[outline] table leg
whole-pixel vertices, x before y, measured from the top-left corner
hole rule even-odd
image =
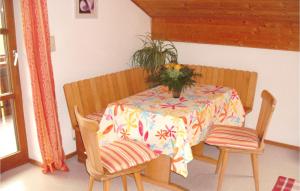
[[[161,155],[160,157],[148,163],[147,168],[146,167],[143,177],[143,181],[174,191],[188,191],[188,189],[182,187],[173,183],[172,184],[170,180],[171,170],[171,160],[169,156],[165,155]]]
[[[204,149],[204,143],[203,141],[198,144],[194,146],[192,146],[192,150],[194,159],[206,162],[217,165],[217,159],[215,159],[211,157],[204,155],[203,151]]]

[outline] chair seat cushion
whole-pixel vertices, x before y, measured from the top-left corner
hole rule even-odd
[[[244,149],[253,150],[258,148],[259,144],[259,140],[257,135],[256,130],[254,130],[249,128],[233,126],[228,126],[216,125],[211,128],[208,132],[205,142],[208,144],[222,147],[226,147],[240,149]]]
[[[132,140],[117,140],[119,141],[114,141],[113,143],[100,147],[101,152],[101,159],[103,163],[103,165],[110,173],[114,173],[123,170],[142,164],[153,159],[157,158],[158,156],[144,144],[140,142]]]
[[[100,110],[102,111],[98,111],[87,115],[85,117],[91,120],[96,120],[94,121],[100,122],[104,113],[104,111]]]

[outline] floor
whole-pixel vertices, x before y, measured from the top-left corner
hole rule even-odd
[[[83,164],[77,162],[76,158],[74,157],[67,161],[70,171],[69,173],[61,172],[57,172],[51,175],[46,175],[42,174],[41,169],[30,164],[27,164],[4,173],[1,176],[1,180],[0,191],[62,191],[67,190],[78,191],[87,190],[88,177]],[[279,175],[284,176],[299,179],[300,173],[299,152],[268,145],[267,145],[264,154],[260,156],[259,160],[260,168],[260,191],[271,191]],[[224,181],[223,187],[223,191],[254,191],[254,183],[252,177],[252,170],[250,158],[248,155],[235,154],[229,154],[229,162]],[[172,181],[187,188],[191,191],[213,191],[216,189],[217,177],[214,173],[214,166],[209,164],[198,161],[192,161],[189,165],[189,171],[190,173],[187,179],[175,174],[172,175]],[[145,191],[166,191],[166,189],[159,188],[150,184],[144,183]],[[121,190],[121,179],[115,179],[112,184],[111,191]],[[134,182],[132,178],[128,178],[128,190],[132,191],[136,190]],[[212,147],[206,147],[205,153],[216,156],[217,150]],[[101,183],[97,182],[94,187],[94,190],[101,191],[102,189]]]

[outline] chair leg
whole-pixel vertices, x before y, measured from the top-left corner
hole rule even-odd
[[[110,189],[110,180],[107,180],[103,181],[103,191],[109,191]]]
[[[218,181],[217,190],[217,191],[221,191],[222,183],[223,183],[223,179],[226,167],[227,166],[228,152],[227,150],[223,150],[222,153],[223,151],[223,156],[221,168]]]
[[[92,191],[93,190],[94,178],[95,177],[90,176],[89,179],[89,184],[88,191]]]
[[[123,191],[127,191],[127,182],[126,175],[124,175],[120,178],[122,178],[123,190]]]
[[[258,165],[258,160],[257,156],[259,155],[255,154],[251,154],[252,166],[253,170],[253,174],[255,183],[255,187],[256,191],[259,191],[259,180]]]
[[[224,157],[224,151],[220,149],[219,157],[218,158],[218,162],[215,170],[215,174],[218,174],[222,165],[223,155]]]
[[[138,191],[144,191],[142,180],[142,178],[140,172],[135,172],[137,173],[134,173],[135,180],[137,188]]]

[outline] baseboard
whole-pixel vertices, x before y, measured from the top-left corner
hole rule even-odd
[[[31,159],[29,158],[28,162],[33,165],[40,167],[44,166],[43,165],[42,163],[34,159]]]
[[[40,162],[34,159],[30,159],[30,157],[28,161],[31,165],[32,164],[36,166],[42,167],[43,166],[42,162]],[[75,151],[73,152],[72,152],[68,154],[65,156],[67,160],[68,159],[69,159],[76,155],[78,153]]]
[[[285,148],[293,150],[300,151],[300,147],[298,146],[291,145],[287,144],[274,141],[268,140],[263,141],[267,144],[276,146]]]
[[[78,154],[77,153],[75,150],[74,152],[72,152],[66,155],[66,159],[69,159]]]

